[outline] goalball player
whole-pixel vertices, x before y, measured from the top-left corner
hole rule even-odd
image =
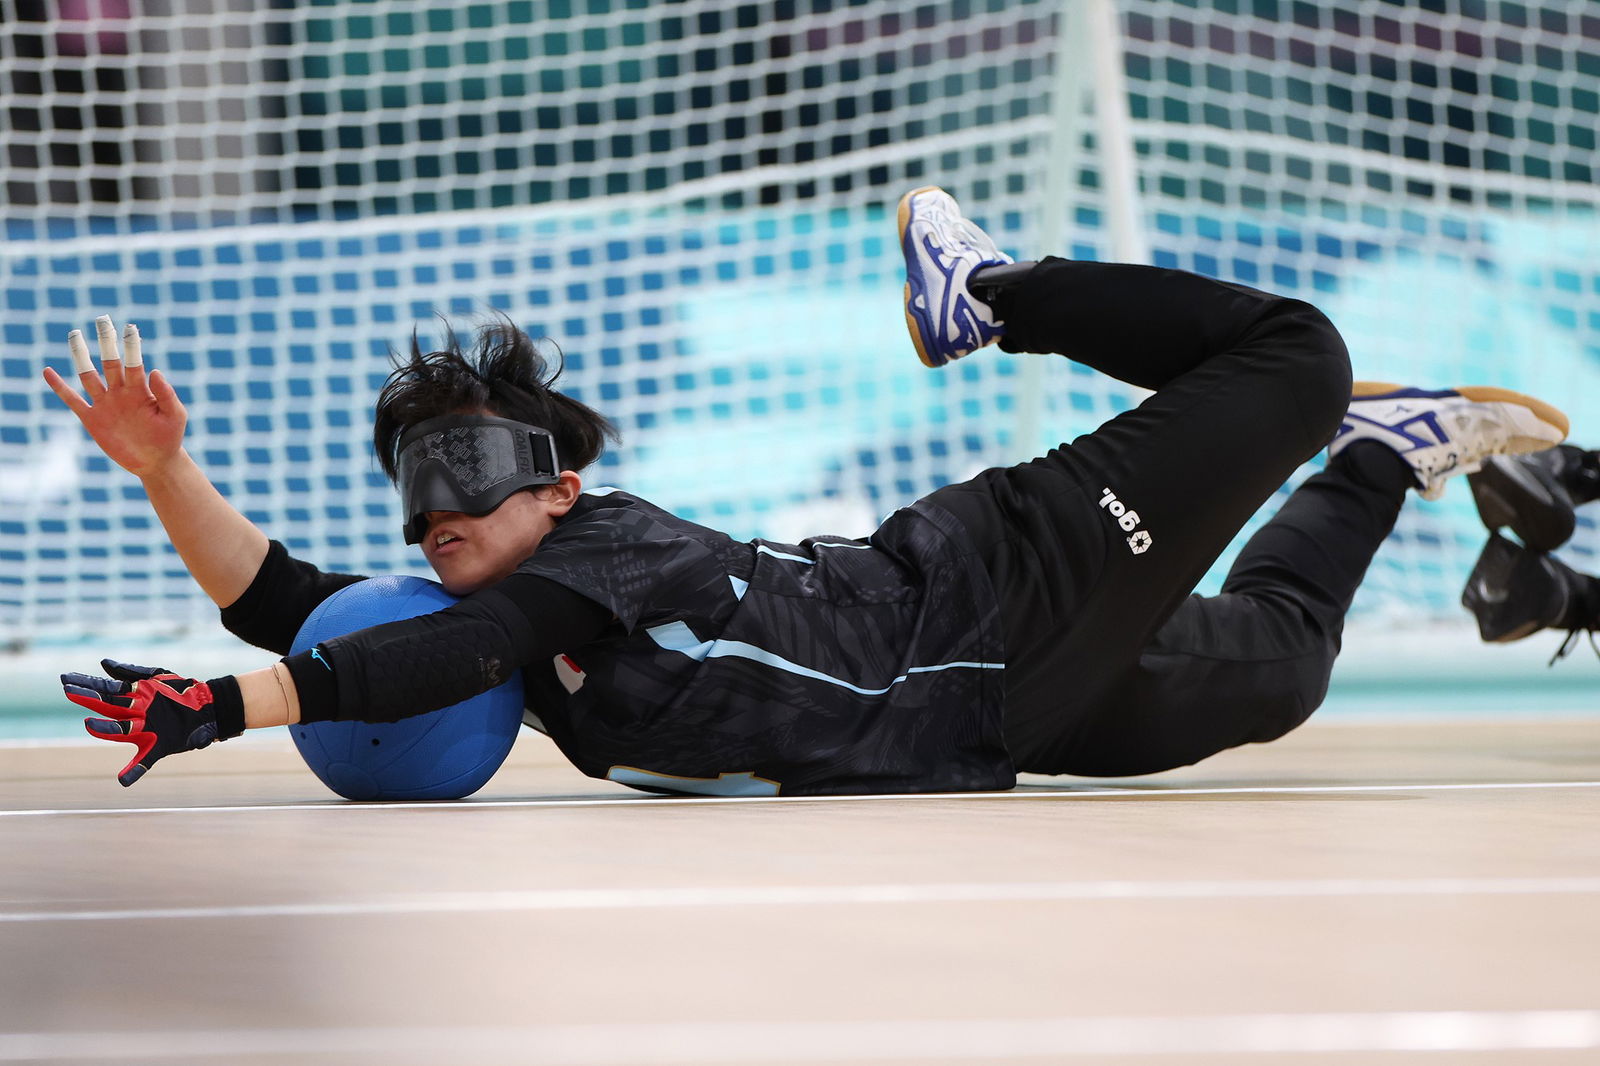
[[[1499,389],[1425,390],[1352,382],[1346,350],[1333,325],[1312,305],[1175,270],[1055,259],[1014,264],[936,187],[907,193],[897,216],[907,269],[906,320],[919,357],[934,368],[995,342],[1008,352],[1059,353],[1154,394],[1096,430],[1035,459],[943,488],[893,514],[867,538],[815,537],[797,545],[733,540],[615,489],[584,491],[577,472],[595,460],[611,426],[601,415],[561,395],[531,340],[507,323],[482,330],[475,359],[452,345],[399,364],[377,400],[375,451],[404,498],[403,524],[458,605],[323,642],[264,670],[207,680],[106,661],[109,678],[64,674],[67,698],[101,715],[86,722],[92,735],[138,745],[120,780],[129,785],[161,758],[262,726],[330,719],[382,721],[448,706],[523,672],[529,716],[583,773],[650,790],[776,795],[1009,789],[1018,773],[1125,775],[1160,771],[1293,730],[1322,702],[1352,595],[1412,487],[1434,498],[1453,474],[1475,471],[1487,456],[1547,449],[1565,437],[1567,418],[1541,401]],[[116,353],[115,336],[102,337],[103,380],[82,349],[78,369],[87,401],[51,370],[45,377],[109,457],[140,478],[174,545],[233,633],[281,655],[318,602],[359,577],[326,573],[285,553],[223,499],[180,447],[185,415],[169,383]],[[1243,525],[1299,465],[1327,446],[1331,457],[1245,545],[1217,597],[1190,592]]]

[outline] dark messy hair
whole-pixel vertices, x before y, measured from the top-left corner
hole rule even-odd
[[[391,351],[394,368],[377,397],[373,441],[379,461],[391,482],[397,478],[397,446],[406,429],[424,420],[449,413],[484,412],[544,428],[553,435],[561,469],[581,470],[599,459],[606,439],[620,440],[616,427],[604,415],[552,389],[565,363],[553,342],[557,363],[552,367],[536,342],[506,318],[498,318],[478,328],[472,353],[465,352],[456,331],[446,322],[446,345],[442,350],[423,353],[414,330],[409,359]]]

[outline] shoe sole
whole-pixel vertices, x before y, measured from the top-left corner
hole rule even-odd
[[[931,357],[924,343],[921,326],[911,309],[913,293],[909,279],[904,287],[903,296],[907,328],[919,359],[925,366],[936,369],[946,364],[948,360],[936,360]],[[910,256],[906,252],[906,235],[911,217],[911,200],[918,195],[932,191],[943,191],[937,186],[930,185],[915,189],[905,194],[899,202],[897,214],[898,232],[903,254],[910,263]]]
[[[1552,551],[1566,543],[1575,530],[1575,515],[1572,507],[1554,496],[1547,487],[1522,464],[1500,457],[1492,457],[1485,461],[1482,469],[1468,478],[1481,519],[1489,530],[1508,528],[1529,548],[1538,551]]]
[[[1565,439],[1570,429],[1570,421],[1565,414],[1553,406],[1536,398],[1508,389],[1486,386],[1464,386],[1441,391],[1453,392],[1473,402],[1486,403],[1504,403],[1522,407],[1529,411],[1540,421],[1559,432],[1557,441],[1533,436],[1512,436],[1504,454],[1516,455],[1546,450]],[[1387,393],[1411,391],[1410,387],[1389,383],[1361,381],[1353,384],[1352,399],[1381,396]]]

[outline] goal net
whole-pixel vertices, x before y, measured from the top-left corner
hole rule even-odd
[[[168,371],[191,411],[187,448],[228,497],[269,534],[326,569],[425,573],[421,555],[400,542],[397,500],[370,455],[371,404],[392,350],[498,311],[562,348],[565,391],[613,416],[625,440],[587,474],[738,536],[863,535],[886,513],[938,486],[1089,430],[1139,397],[1069,362],[987,355],[929,374],[904,337],[893,204],[907,187],[941,183],[1013,254],[1113,258],[1108,219],[1130,205],[1152,260],[1304,297],[1325,308],[1348,338],[1359,376],[1421,384],[1489,383],[1549,396],[1600,439],[1600,225],[1594,208],[1600,23],[1582,2],[1437,4],[1123,0],[1109,36],[1086,27],[1079,4],[1020,0],[774,0],[251,3],[244,0],[3,0],[0,243],[0,635],[14,643],[158,626],[163,632],[215,630],[215,610],[191,584],[133,479],[106,463],[37,377],[44,362],[68,370],[64,336],[104,313],[140,325],[149,362]],[[1454,601],[1483,537],[1464,486],[1439,503],[1409,507],[1359,603],[1360,618],[1383,631],[1461,614]],[[1121,99],[1107,99],[1087,73],[1104,49],[1120,49]],[[1586,521],[1572,548],[1574,564],[1595,570],[1593,525]],[[1109,182],[1112,151],[1132,151],[1135,180]]]

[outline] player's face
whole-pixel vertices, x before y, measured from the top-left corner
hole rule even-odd
[[[581,488],[577,475],[569,471],[562,474],[562,483],[514,493],[490,513],[474,516],[452,511],[427,511],[428,528],[421,542],[422,550],[447,592],[460,597],[482,589],[510,575],[533,552],[563,514],[567,513]]]

